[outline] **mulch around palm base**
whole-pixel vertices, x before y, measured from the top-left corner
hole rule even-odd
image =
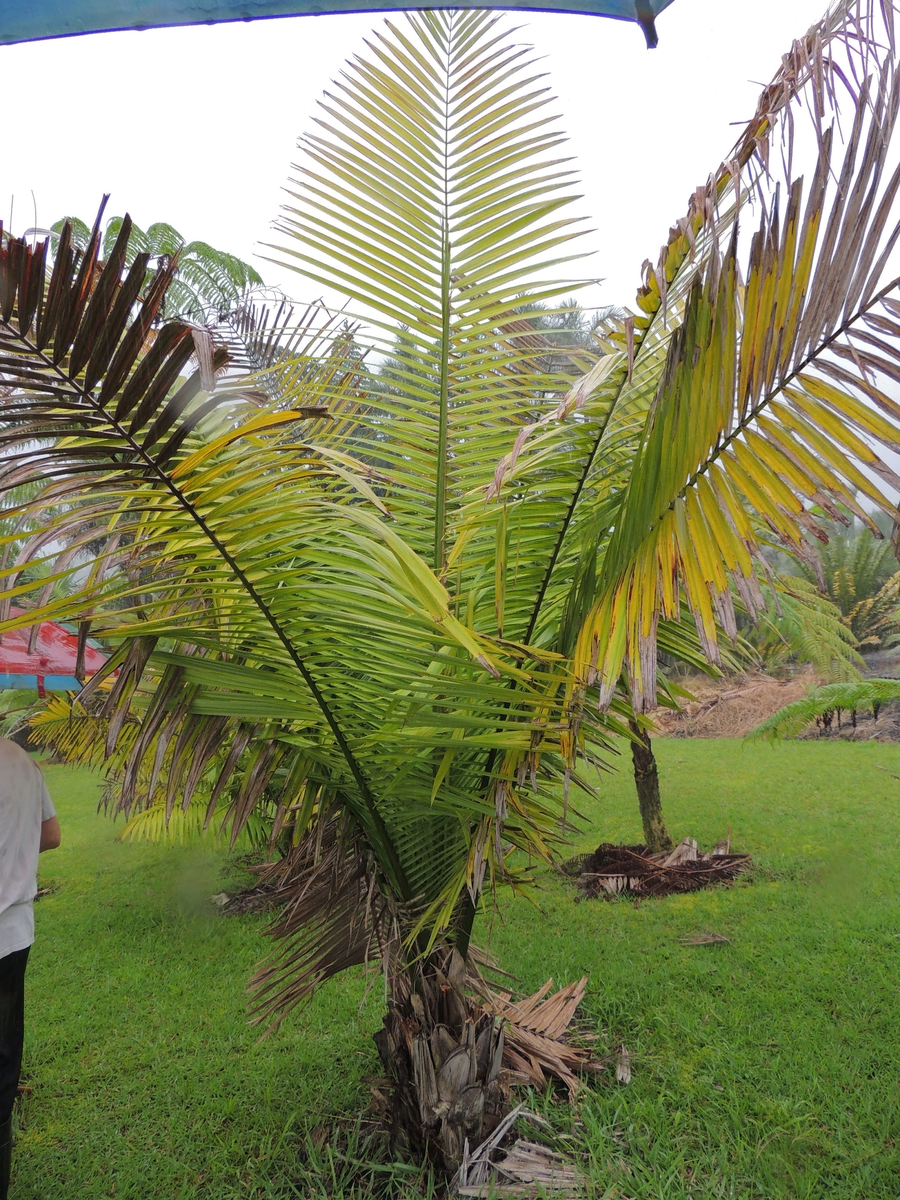
[[[683,893],[729,882],[751,865],[750,855],[731,853],[729,843],[719,843],[710,853],[699,851],[695,839],[685,839],[672,850],[651,854],[646,845],[618,845],[603,843],[592,853],[577,857],[564,866],[565,873],[576,878],[581,889],[587,897],[610,898],[617,895],[648,896],[663,896],[673,893]]]

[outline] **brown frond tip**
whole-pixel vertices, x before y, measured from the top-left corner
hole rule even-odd
[[[845,92],[850,108],[858,107],[869,89],[869,72],[883,73],[885,62],[891,75],[896,54],[894,0],[870,0],[865,5],[856,0],[840,0],[783,55],[780,69],[760,94],[755,110],[726,159],[691,196],[687,215],[672,227],[655,267],[649,260],[643,264],[644,285],[638,292],[638,304],[660,294],[665,317],[667,285],[686,256],[692,259],[707,233],[713,243],[720,223],[728,224],[727,214],[720,213],[720,206],[733,189],[736,210],[741,210],[745,190],[760,190],[760,183],[771,176],[770,160],[773,146],[779,139],[786,157],[787,175],[791,176],[796,102],[803,91],[809,87],[809,109],[820,148],[831,141],[824,114],[837,109],[839,91]],[[853,61],[844,65],[834,48],[842,44]]]
[[[150,255],[139,252],[127,266],[132,224],[127,215],[105,262],[100,257],[100,215],[84,253],[73,248],[71,224],[62,227],[51,264],[50,239],[33,246],[26,239],[0,238],[0,355],[3,365],[3,427],[0,431],[0,451],[15,459],[26,442],[39,444],[27,457],[28,479],[69,480],[90,469],[102,488],[105,477],[118,479],[122,470],[159,470],[180,448],[187,435],[226,398],[216,394],[203,399],[229,361],[228,349],[214,344],[211,332],[176,321],[161,324],[166,293],[178,268],[176,255],[149,277]],[[199,370],[180,381],[192,358],[199,362]],[[4,475],[2,491],[14,485],[14,478]],[[88,440],[73,441],[81,433]]]
[[[255,996],[252,1012],[254,1024],[270,1020],[269,1032],[275,1029],[292,1009],[310,998],[319,985],[348,968],[381,958],[399,939],[398,923],[387,898],[380,887],[371,855],[343,815],[325,815],[281,861],[256,868],[262,884],[274,885],[271,901],[282,910],[266,934],[284,943],[249,981]]]

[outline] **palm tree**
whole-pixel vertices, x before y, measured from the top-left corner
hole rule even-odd
[[[859,647],[870,651],[895,643],[900,632],[900,574],[893,546],[886,540],[878,544],[871,539],[857,520],[831,536],[820,555],[819,573],[823,579],[825,593],[839,611],[844,624],[854,637]],[[802,564],[803,575],[810,581],[816,580],[814,565]]]
[[[495,14],[424,12],[387,24],[326,97],[316,131],[305,140],[275,254],[317,285],[343,291],[364,323],[355,337],[396,351],[390,390],[366,391],[338,355],[272,356],[269,392],[213,388],[227,355],[199,346],[204,369],[176,387],[200,336],[179,321],[164,325],[144,358],[139,345],[163,302],[169,262],[131,318],[147,261],[123,275],[129,223],[100,267],[97,229],[76,269],[63,235],[49,282],[43,248],[7,241],[0,256],[0,349],[5,377],[2,489],[42,477],[47,536],[72,551],[104,541],[102,553],[61,564],[78,586],[39,612],[92,624],[120,647],[104,713],[113,758],[129,712],[143,713],[124,762],[123,809],[164,780],[170,808],[208,785],[210,813],[231,785],[230,827],[236,834],[269,788],[277,793],[276,830],[291,826],[293,849],[275,868],[285,901],[279,954],[257,980],[261,1013],[285,1013],[336,971],[382,956],[391,1002],[379,1048],[398,1085],[398,1122],[409,1146],[454,1167],[487,1126],[502,1049],[496,1023],[464,1000],[465,967],[475,915],[500,886],[527,887],[529,859],[546,860],[565,833],[568,786],[659,693],[657,650],[699,663],[718,660],[720,635],[736,635],[732,586],[752,614],[761,608],[765,536],[808,558],[820,530],[815,507],[854,506],[856,489],[887,511],[892,505],[871,477],[900,486],[874,448],[900,438],[900,410],[879,381],[900,376],[900,352],[890,339],[900,310],[888,272],[895,236],[891,139],[899,94],[890,6],[846,0],[791,49],[727,162],[694,196],[638,291],[638,309],[609,332],[603,357],[561,397],[536,408],[533,396],[560,396],[560,374],[544,370],[545,349],[518,326],[529,305],[558,304],[574,285],[558,278],[577,233],[546,90]],[[791,147],[814,158],[808,182],[794,175]],[[6,568],[6,602],[16,595],[21,562]],[[843,130],[831,128],[840,91]]]

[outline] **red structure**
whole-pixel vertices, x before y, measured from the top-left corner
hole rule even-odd
[[[78,664],[78,633],[75,627],[54,622],[45,621],[38,625],[4,633],[0,638],[0,689],[36,689],[42,699],[48,690],[55,691],[79,690],[84,680],[97,672],[107,662],[107,656],[95,641],[88,638],[83,650],[83,662]],[[22,616],[23,610],[12,608],[10,617]]]

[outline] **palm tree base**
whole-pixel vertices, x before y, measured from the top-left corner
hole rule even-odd
[[[518,1083],[544,1088],[549,1081],[564,1085],[573,1100],[581,1085],[577,1074],[605,1067],[588,1045],[571,1044],[569,1037],[575,1012],[585,992],[586,978],[550,994],[552,979],[531,996],[515,1000],[509,992],[493,990],[470,962],[468,969],[457,950],[443,946],[411,969],[396,972],[389,982],[391,997],[383,1026],[374,1037],[385,1071],[392,1082],[391,1139],[394,1149],[418,1161],[431,1163],[459,1195],[477,1195],[490,1181],[499,1186],[516,1184],[518,1196],[531,1194],[522,1187],[534,1182],[575,1196],[581,1192],[580,1173],[553,1151],[530,1142],[514,1141],[512,1128],[518,1116],[526,1116],[522,1105],[512,1108],[511,1092]]]
[[[708,853],[699,850],[695,839],[686,838],[670,851],[654,853],[645,845],[624,845],[602,844],[591,854],[579,856],[563,868],[567,874],[576,876],[578,884],[586,896],[610,898],[619,895],[662,897],[670,894],[690,892],[712,886],[731,883],[739,874],[751,867],[750,855],[730,852],[730,839],[719,843]]]
[[[465,993],[465,962],[455,949],[440,948],[410,969],[398,971],[390,981],[391,998],[383,1026],[374,1037],[382,1063],[394,1086],[391,1139],[396,1149],[420,1161],[430,1161],[442,1174],[455,1175],[469,1147],[477,1147],[502,1119],[509,1108],[509,1087],[500,1079],[505,1037],[502,1019],[486,1011]]]

